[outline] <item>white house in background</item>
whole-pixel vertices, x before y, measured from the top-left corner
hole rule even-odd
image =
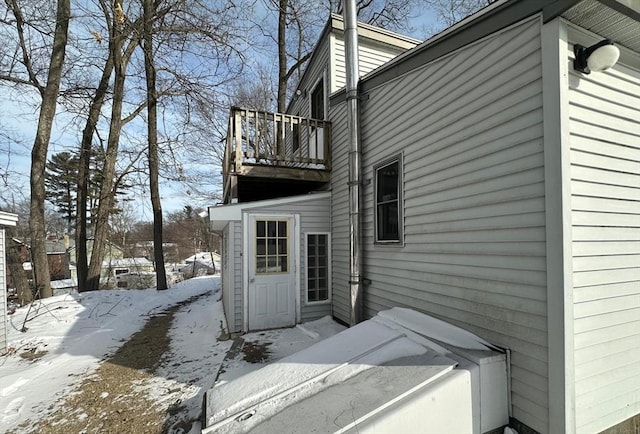
[[[7,311],[6,264],[6,243],[4,227],[16,225],[18,219],[17,215],[0,211],[0,355],[4,354],[7,350],[8,342],[7,315]]]
[[[138,273],[153,274],[155,279],[154,263],[143,257],[137,257],[135,258],[113,258],[103,261],[100,280],[102,286],[109,288],[118,287],[119,275],[128,275],[132,273]],[[153,287],[153,283],[149,285]]]
[[[177,270],[187,279],[197,276],[209,275],[219,273],[221,268],[221,256],[216,252],[199,252],[187,258],[183,261],[184,263],[177,266]]]
[[[364,320],[389,307],[410,307],[464,328],[509,351],[510,423],[521,432],[566,433],[631,432],[640,425],[640,3],[636,0],[499,0],[361,78],[358,87],[361,158],[361,289]],[[342,89],[329,97],[330,160],[328,181],[317,189],[330,191],[331,295],[329,308],[334,318],[347,323],[351,317],[350,289],[349,154],[346,95]],[[223,230],[224,245],[246,266],[228,277],[247,293],[252,271],[246,256],[259,237],[250,232],[259,220],[239,220],[242,224]],[[608,70],[587,74],[574,68],[575,52],[606,39],[614,40],[620,52],[618,62]],[[246,305],[246,298],[231,291],[235,304]],[[211,208],[213,221],[224,211]],[[303,278],[293,294],[303,294]],[[225,191],[232,191],[234,183],[226,182]]]

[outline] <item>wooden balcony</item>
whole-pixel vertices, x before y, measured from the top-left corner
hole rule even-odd
[[[330,122],[284,114],[245,109],[233,107],[230,115],[223,167],[224,193],[224,203],[239,202],[271,198],[303,193],[316,188],[329,181],[331,166]]]

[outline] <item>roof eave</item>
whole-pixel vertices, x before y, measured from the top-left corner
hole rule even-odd
[[[507,27],[536,14],[541,13],[545,23],[559,16],[565,11],[582,0],[542,0],[538,1],[520,0],[499,0],[432,37],[415,48],[410,50],[372,72],[361,80],[361,87],[363,91],[373,88],[384,82],[397,77],[491,34],[503,28]]]

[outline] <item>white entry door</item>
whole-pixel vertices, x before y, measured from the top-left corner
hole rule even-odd
[[[296,315],[295,276],[295,269],[296,263],[294,253],[295,239],[294,218],[290,216],[279,216],[271,217],[251,216],[249,220],[248,297],[248,312],[249,330],[256,330],[283,327],[295,325]]]

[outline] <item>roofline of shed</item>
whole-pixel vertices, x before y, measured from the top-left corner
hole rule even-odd
[[[0,211],[0,226],[16,226],[17,224],[18,219],[18,215],[16,214]]]

